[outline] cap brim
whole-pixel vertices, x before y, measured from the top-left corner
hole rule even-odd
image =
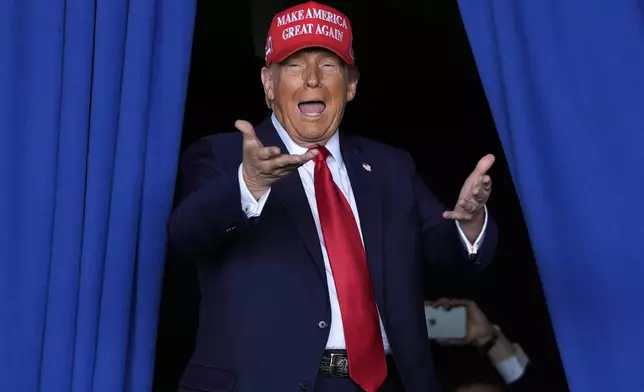
[[[295,48],[275,55],[273,58],[272,62],[281,62],[297,52],[305,49],[320,48],[330,51],[335,54],[339,57],[346,63],[350,65],[354,65],[355,61],[345,54],[341,52],[327,44],[318,42],[303,42]]]

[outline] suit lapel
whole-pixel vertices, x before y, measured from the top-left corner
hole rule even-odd
[[[380,301],[384,296],[384,270],[383,245],[383,216],[382,193],[379,182],[377,162],[372,162],[355,142],[355,139],[341,135],[341,151],[349,176],[359,215],[365,250],[376,297]],[[380,306],[380,311],[384,313],[384,306]]]
[[[374,163],[369,160],[352,138],[341,135],[340,144],[342,155],[347,169],[358,210],[367,259],[376,296],[380,301],[384,296],[383,223],[382,194],[378,181],[377,166],[371,167]],[[294,172],[273,184],[269,204],[273,198],[279,203],[295,226],[321,277],[326,283],[326,272],[317,231],[305,191],[298,173]],[[288,151],[274,128],[269,118],[257,128],[257,135],[265,146],[277,146],[284,152]],[[384,305],[380,310],[384,317]]]
[[[326,276],[325,267],[317,231],[308,200],[298,172],[296,171],[276,182],[272,187],[269,202],[274,198],[286,212],[291,222],[293,222],[297,230],[302,241],[309,252],[314,263],[322,279],[326,282]],[[266,146],[278,146],[283,152],[287,153],[287,149],[274,128],[269,118],[257,128],[257,135],[262,143]]]

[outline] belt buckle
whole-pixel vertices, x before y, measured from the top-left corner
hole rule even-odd
[[[348,361],[347,356],[342,354],[336,353],[331,353],[330,356],[329,368],[329,372],[332,377],[347,377],[349,372]]]

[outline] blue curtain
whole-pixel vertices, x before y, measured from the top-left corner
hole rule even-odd
[[[171,209],[182,122],[196,0],[3,0],[0,7],[0,391],[91,392],[150,391],[154,360],[156,325],[165,250],[165,222]]]
[[[644,369],[641,358],[644,351],[644,209],[641,202],[644,192],[644,4],[639,0],[460,0],[459,5],[483,83],[525,215],[569,384],[573,392],[644,391]],[[505,233],[505,240],[510,241],[511,233]]]

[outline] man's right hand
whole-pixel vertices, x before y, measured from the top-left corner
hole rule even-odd
[[[257,199],[261,198],[270,188],[273,183],[297,169],[300,166],[317,156],[318,150],[309,151],[304,154],[300,155],[283,154],[278,147],[274,146],[269,147],[265,147],[258,138],[252,125],[248,121],[239,120],[235,122],[235,127],[243,133],[243,161],[242,170],[243,178],[250,193]]]

